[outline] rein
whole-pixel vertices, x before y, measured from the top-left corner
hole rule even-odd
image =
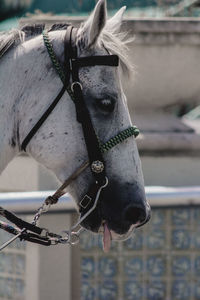
[[[117,67],[119,62],[118,56],[114,55],[94,56],[77,58],[77,50],[75,45],[76,29],[70,26],[67,29],[65,37],[64,52],[65,57],[64,68],[61,66],[54,52],[53,47],[50,41],[47,31],[43,31],[43,40],[53,65],[63,84],[62,88],[57,96],[27,135],[21,145],[21,150],[26,151],[26,148],[32,138],[46,120],[66,91],[67,91],[75,105],[76,109],[76,114],[77,122],[81,123],[87,149],[89,161],[85,162],[69,176],[53,195],[47,197],[41,207],[39,208],[34,216],[32,223],[29,223],[19,218],[12,213],[0,207],[0,214],[18,227],[12,226],[4,222],[0,221],[0,228],[15,235],[13,238],[0,247],[0,251],[18,238],[32,242],[48,246],[60,243],[65,244],[67,243],[72,245],[78,243],[80,233],[84,230],[81,224],[92,212],[96,208],[101,191],[109,184],[106,174],[106,168],[103,155],[105,153],[121,142],[132,136],[137,137],[139,133],[138,127],[133,126],[122,131],[104,143],[99,140],[94,127],[82,93],[83,88],[79,78],[79,69],[88,66],[102,65],[114,67]],[[89,165],[92,174],[94,178],[94,182],[87,193],[79,203],[81,215],[75,225],[68,231],[64,231],[66,235],[65,237],[52,233],[45,229],[36,226],[41,214],[47,211],[51,205],[57,203],[58,199],[66,193],[67,186],[81,174]]]

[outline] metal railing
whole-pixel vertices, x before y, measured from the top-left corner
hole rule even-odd
[[[151,206],[162,207],[177,206],[196,205],[200,205],[200,186],[180,187],[151,186],[147,186],[145,189],[147,198]],[[0,205],[17,213],[33,213],[41,204],[47,196],[51,195],[54,191],[39,191],[37,192],[20,192],[4,193],[0,193]],[[76,204],[67,193],[66,195],[62,196],[59,201],[56,205],[52,206],[51,211],[61,211],[70,212],[75,211]]]

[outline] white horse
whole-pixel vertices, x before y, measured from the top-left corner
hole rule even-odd
[[[0,172],[2,172],[11,159],[20,153],[20,145],[26,136],[42,114],[61,89],[62,83],[54,69],[41,36],[35,26],[29,28],[31,32],[18,31],[20,39],[0,60]],[[84,221],[83,226],[89,230],[98,233],[102,231],[102,224],[106,224],[104,232],[110,239],[119,240],[130,234],[132,228],[143,224],[149,220],[150,210],[145,197],[143,176],[135,138],[132,137],[108,151],[104,156],[109,183],[102,193],[95,211]],[[38,162],[52,171],[62,183],[88,157],[81,126],[76,119],[75,106],[66,92],[56,107],[42,126],[33,137],[27,147],[27,153]],[[84,98],[90,113],[94,127],[101,141],[105,142],[122,130],[131,126],[131,121],[128,110],[125,96],[122,89],[120,78],[120,69],[106,66],[81,67],[79,75],[83,88]],[[79,57],[101,55],[115,54],[119,56],[121,69],[126,73],[132,72],[127,54],[127,41],[126,34],[119,32],[125,7],[121,8],[110,20],[106,21],[106,5],[105,0],[99,0],[93,12],[87,21],[78,30],[76,42]],[[94,180],[88,167],[69,187],[68,191],[78,203]],[[48,32],[56,55],[64,63],[64,40],[65,30],[56,30]]]

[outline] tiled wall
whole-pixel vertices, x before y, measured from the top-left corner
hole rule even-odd
[[[2,252],[0,252],[0,300],[25,300],[25,282],[26,248],[26,244],[23,242],[16,241],[10,245]],[[13,236],[0,229],[0,243],[2,244],[9,239]]]
[[[86,233],[82,234],[80,246],[81,248],[81,300],[181,300],[200,300],[200,207],[186,207],[184,208],[171,208],[153,209],[151,221],[143,227],[137,230],[133,237],[127,241],[122,243],[113,243],[111,251],[106,255],[103,253],[101,239],[93,235]],[[16,242],[0,253],[0,300],[28,300],[25,296],[25,288],[27,247],[25,243]],[[0,242],[2,243],[8,239],[9,235],[0,230]],[[80,300],[78,299],[67,299],[70,300]]]
[[[102,250],[101,239],[84,232],[81,239],[81,275],[82,281],[81,300],[200,300],[200,207],[186,207],[184,208],[172,208],[153,209],[151,221],[143,227],[137,230],[132,238],[123,243],[113,243],[112,249],[106,256]]]

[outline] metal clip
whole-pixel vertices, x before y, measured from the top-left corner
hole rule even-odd
[[[100,186],[96,195],[96,197],[93,206],[80,218],[78,220],[71,228],[69,231],[65,231],[63,232],[67,233],[69,238],[68,241],[71,245],[77,244],[79,241],[79,236],[82,231],[85,230],[80,224],[90,215],[92,211],[96,208],[100,194],[103,188],[105,188],[108,184],[108,179],[109,178],[105,177],[106,180],[104,185]],[[75,240],[72,240],[72,236],[74,238],[75,236]],[[76,232],[76,230],[79,226],[79,228]]]

